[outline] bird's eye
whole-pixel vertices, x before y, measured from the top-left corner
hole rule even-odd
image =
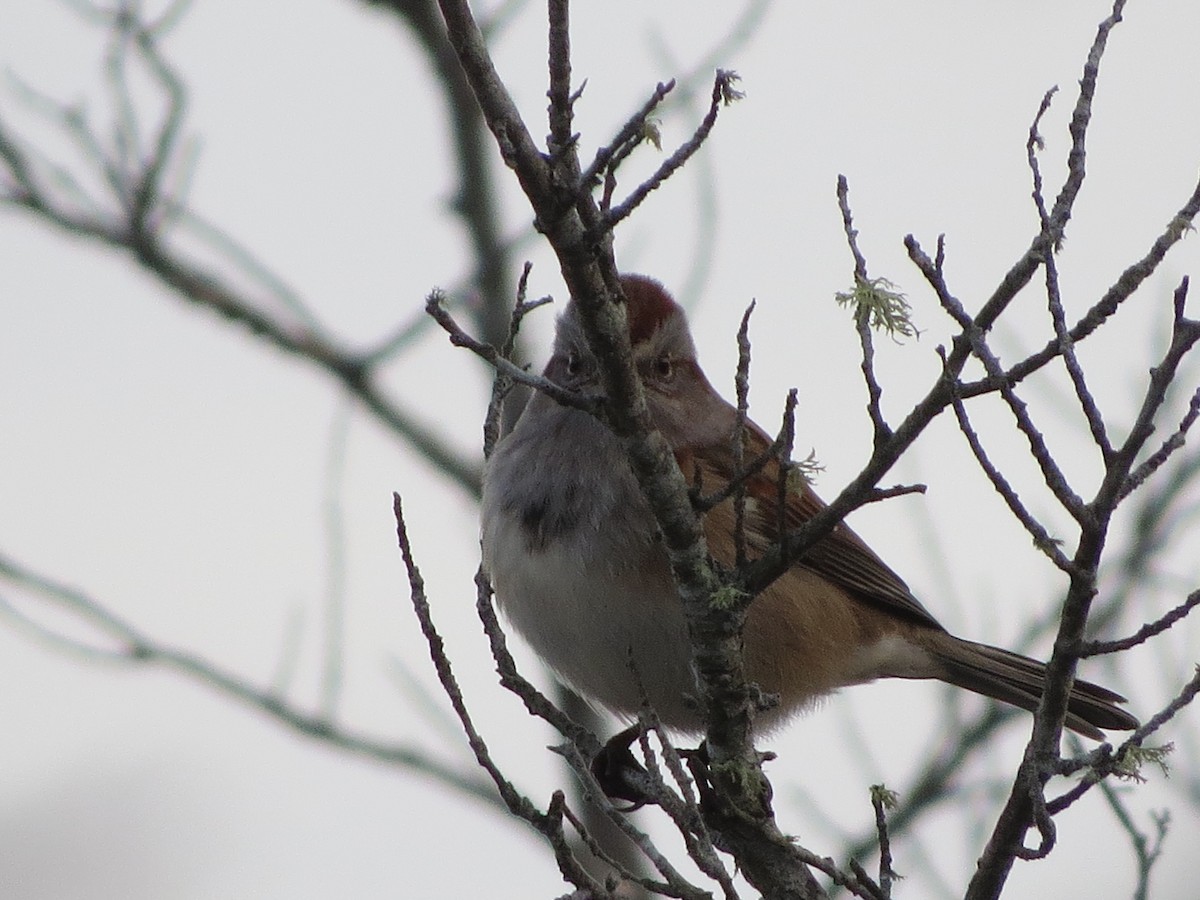
[[[579,356],[573,351],[568,353],[566,361],[566,366],[568,374],[573,375],[579,374],[581,367],[581,362]]]
[[[655,376],[661,380],[666,380],[671,378],[674,373],[674,360],[667,354],[663,354],[656,359],[653,364],[653,369]]]

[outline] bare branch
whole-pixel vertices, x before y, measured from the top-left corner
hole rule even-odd
[[[850,891],[853,895],[870,900],[888,900],[880,888],[853,858],[848,865],[853,874],[840,870],[833,859],[819,856],[801,848],[799,853],[804,863],[828,876],[833,883]]]
[[[1049,229],[1050,224],[1043,193],[1043,183],[1037,153],[1044,148],[1044,141],[1039,131],[1041,120],[1049,109],[1053,98],[1059,89],[1055,86],[1048,90],[1044,95],[1038,110],[1030,127],[1029,134],[1026,144],[1027,158],[1033,181],[1033,198],[1043,230]]]
[[[501,430],[504,402],[512,388],[513,381],[497,370],[494,377],[490,399],[483,429],[483,450],[485,459],[489,458],[501,434]],[[511,361],[521,324],[528,313],[550,302],[551,297],[544,297],[532,302],[527,301],[528,280],[533,265],[527,261],[524,265],[518,283],[516,301],[510,318],[509,335],[500,352],[502,357]]]
[[[1114,461],[1119,461],[1122,480],[1108,479],[1096,498],[1100,502],[1112,495],[1114,504],[1127,495],[1133,460],[1137,457],[1153,433],[1155,416],[1166,399],[1168,391],[1184,358],[1200,339],[1200,320],[1190,320],[1183,315],[1188,286],[1186,277],[1175,292],[1171,342],[1160,363],[1151,370],[1142,406],[1124,444],[1113,452]],[[1190,425],[1190,413],[1183,424]]]
[[[449,335],[452,344],[468,349],[489,363],[504,377],[542,392],[561,404],[597,415],[601,414],[603,407],[603,398],[582,395],[563,388],[543,377],[530,374],[527,370],[514,364],[493,346],[479,342],[465,333],[443,306],[444,295],[437,288],[427,296],[426,311]]]
[[[1071,341],[1077,343],[1092,334],[1112,316],[1117,310],[1156,270],[1168,251],[1183,238],[1200,212],[1200,181],[1189,198],[1154,241],[1143,257],[1125,269],[1103,296],[1085,313],[1069,332]],[[1058,355],[1060,344],[1057,338],[1053,338],[1041,349],[1011,367],[1005,373],[1005,381],[1015,385],[1043,367]],[[996,389],[988,379],[972,385],[965,385],[962,392],[964,398]]]
[[[494,790],[470,770],[460,771],[446,761],[443,753],[432,754],[406,744],[381,741],[341,727],[324,716],[303,711],[267,689],[261,689],[191,653],[164,646],[136,629],[89,594],[49,579],[0,554],[0,577],[27,589],[73,615],[105,636],[114,646],[106,647],[82,642],[53,631],[21,613],[8,600],[0,604],[0,612],[15,613],[28,626],[53,645],[92,658],[137,665],[156,665],[183,673],[209,689],[262,712],[286,727],[333,747],[418,773],[495,809],[499,802]]]
[[[1143,746],[1146,739],[1157,731],[1200,695],[1200,665],[1192,677],[1166,706],[1142,725],[1114,751],[1107,743],[1073,764],[1059,764],[1058,774],[1068,774],[1083,768],[1087,770],[1082,780],[1074,787],[1047,803],[1047,810],[1054,815],[1069,807],[1102,780],[1112,775],[1123,777],[1138,777],[1136,763],[1130,763],[1139,753],[1145,755],[1149,750]],[[1170,749],[1172,745],[1167,745],[1154,755],[1159,756]]]
[[[745,516],[746,506],[746,481],[743,467],[749,404],[751,348],[748,332],[750,319],[756,303],[752,300],[743,315],[737,335],[738,362],[735,374],[736,422],[730,438],[733,464],[733,477],[735,564],[742,567],[747,561],[746,550]]]
[[[732,86],[740,79],[736,73],[719,69],[715,76],[709,111],[690,139],[678,148],[668,159],[663,162],[652,176],[637,187],[621,204],[608,210],[603,219],[603,228],[609,231],[636,209],[651,192],[659,187],[678,170],[696,153],[707,138],[715,124],[720,107],[742,98],[743,94]]]
[[[1081,658],[1124,651],[1141,644],[1153,637],[1166,631],[1183,619],[1200,604],[1200,589],[1190,593],[1185,600],[1158,619],[1145,625],[1132,635],[1124,639],[1108,641],[1094,641],[1085,643],[1080,647],[1079,654]]]
[[[1176,430],[1164,440],[1159,449],[1132,471],[1119,495],[1119,500],[1123,501],[1130,493],[1146,482],[1151,475],[1155,472],[1178,450],[1184,446],[1186,436],[1200,415],[1200,389],[1197,389],[1193,394],[1187,411]]]
[[[507,647],[507,640],[497,618],[492,602],[492,588],[482,568],[476,572],[475,581],[477,590],[476,611],[483,625],[502,686],[521,699],[530,714],[545,721],[553,727],[587,758],[593,758],[601,747],[597,737],[575,723],[532,684],[521,675]]]
[[[792,479],[798,478],[810,480],[819,466],[811,453],[808,459],[798,465],[792,461],[795,438],[795,414],[798,401],[798,390],[792,387],[786,397],[780,432],[772,446],[779,446],[775,454],[779,462],[779,471],[776,489],[776,503],[778,512],[777,533],[784,536],[787,532],[787,523],[786,514],[788,492],[796,489]],[[781,542],[779,546],[783,560],[787,560],[785,545]]]
[[[572,130],[571,53],[569,19],[569,0],[551,0],[548,4],[549,28],[548,52],[549,86],[548,94],[549,100],[550,147],[552,153],[562,153],[574,142]]]
[[[1087,385],[1084,373],[1075,350],[1075,345],[1065,321],[1065,315],[1058,280],[1057,265],[1053,253],[1047,255],[1044,266],[1048,304],[1055,334],[1059,343],[1059,352],[1069,376],[1082,412],[1089,428],[1093,441],[1105,459],[1112,453],[1112,447],[1102,415]]]
[[[489,776],[505,805],[511,813],[527,822],[546,837],[554,848],[562,876],[577,887],[598,890],[600,886],[575,859],[563,835],[559,811],[562,801],[560,793],[552,800],[547,813],[542,813],[506,778],[492,759],[486,744],[474,725],[455,677],[441,637],[433,623],[422,577],[413,557],[399,495],[393,494],[393,505],[397,526],[397,538],[408,576],[412,603],[426,641],[440,682],[466,735],[477,762]]]
[[[676,82],[672,80],[658,85],[640,109],[631,116],[617,133],[615,137],[597,151],[593,160],[580,176],[580,185],[583,190],[590,189],[604,171],[613,172],[619,164],[645,137],[650,116],[659,106],[667,95],[675,88]],[[602,208],[607,208],[607,204],[602,204]]]
[[[881,784],[871,786],[871,800],[875,815],[875,826],[879,841],[880,858],[879,867],[879,887],[883,897],[890,897],[892,885],[896,874],[892,867],[892,856],[887,821],[887,811],[895,806],[898,796]]]
[[[891,431],[882,414],[881,407],[882,389],[874,370],[874,352],[868,307],[862,303],[858,303],[855,310],[855,322],[860,341],[862,356],[861,369],[868,392],[868,411],[874,430],[874,442],[877,447],[891,436]],[[848,197],[848,183],[844,175],[838,175],[837,195],[847,241],[854,259],[854,281],[856,286],[870,284],[866,261],[857,244],[857,231],[854,227]]]
[[[970,421],[965,406],[960,398],[956,397],[952,405],[959,427],[979,465],[1014,515],[1030,535],[1036,548],[1047,556],[1060,570],[1069,574],[1072,570],[1072,561],[1061,551],[1061,541],[1053,538],[1041,523],[1029,512],[1020,499],[1016,491],[990,459]]]
[[[884,488],[874,488],[870,491],[865,499],[865,504],[873,503],[911,494],[925,494],[928,489],[926,484],[902,484]]]

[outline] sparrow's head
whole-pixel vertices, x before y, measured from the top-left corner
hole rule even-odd
[[[712,388],[700,367],[684,311],[658,281],[642,275],[622,275],[620,281],[627,304],[627,319],[634,358],[656,426],[675,444],[690,441],[688,437],[699,428],[706,430],[718,422],[724,428],[728,405]],[[554,355],[546,370],[546,375],[564,386],[590,392],[599,391],[599,375],[595,357],[586,340],[576,302],[571,300],[558,322]]]
[[[620,281],[627,304],[626,312],[634,359],[647,389],[665,389],[678,375],[680,366],[696,368],[696,355],[684,312],[658,281],[641,275],[622,275]],[[598,383],[598,373],[595,358],[585,336],[576,301],[572,299],[558,320],[554,354],[546,374],[566,386],[585,389]]]

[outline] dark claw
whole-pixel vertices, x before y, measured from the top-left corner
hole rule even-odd
[[[639,734],[639,726],[635,725],[615,735],[603,746],[591,763],[591,772],[608,798],[629,801],[632,805],[621,811],[631,812],[655,801],[649,774],[634,756],[630,746]]]

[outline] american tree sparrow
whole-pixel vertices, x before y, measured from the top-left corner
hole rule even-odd
[[[688,734],[704,730],[685,619],[654,518],[631,471],[621,444],[606,426],[587,413],[535,393],[512,432],[497,445],[486,469],[482,507],[482,552],[501,610],[546,663],[578,692],[624,717],[638,714],[643,689],[664,725]],[[884,678],[937,679],[1027,710],[1035,709],[1043,689],[1044,666],[1033,659],[949,634],[893,571],[843,523],[752,601],[743,633],[746,676],[780,701],[757,715],[756,730],[768,730],[838,688]],[[636,275],[622,279],[632,348],[654,424],[668,442],[685,476],[699,472],[705,493],[717,491],[736,477],[732,440],[738,412],[713,389],[699,365],[684,313],[658,282]],[[776,543],[781,518],[793,529],[825,506],[807,483],[788,491],[784,516],[778,514],[779,463],[774,460],[745,481],[744,543],[751,557]],[[600,393],[596,360],[589,349],[574,301],[559,318],[553,354],[543,374],[558,385],[586,394]],[[1138,721],[1115,705],[1125,698],[1096,685],[1076,680],[1070,699],[1066,727],[1099,740],[1103,729],[1132,730]],[[735,563],[735,502],[729,498],[706,512],[702,522],[712,558],[728,567]],[[772,442],[759,427],[747,421],[744,459],[756,459]]]

